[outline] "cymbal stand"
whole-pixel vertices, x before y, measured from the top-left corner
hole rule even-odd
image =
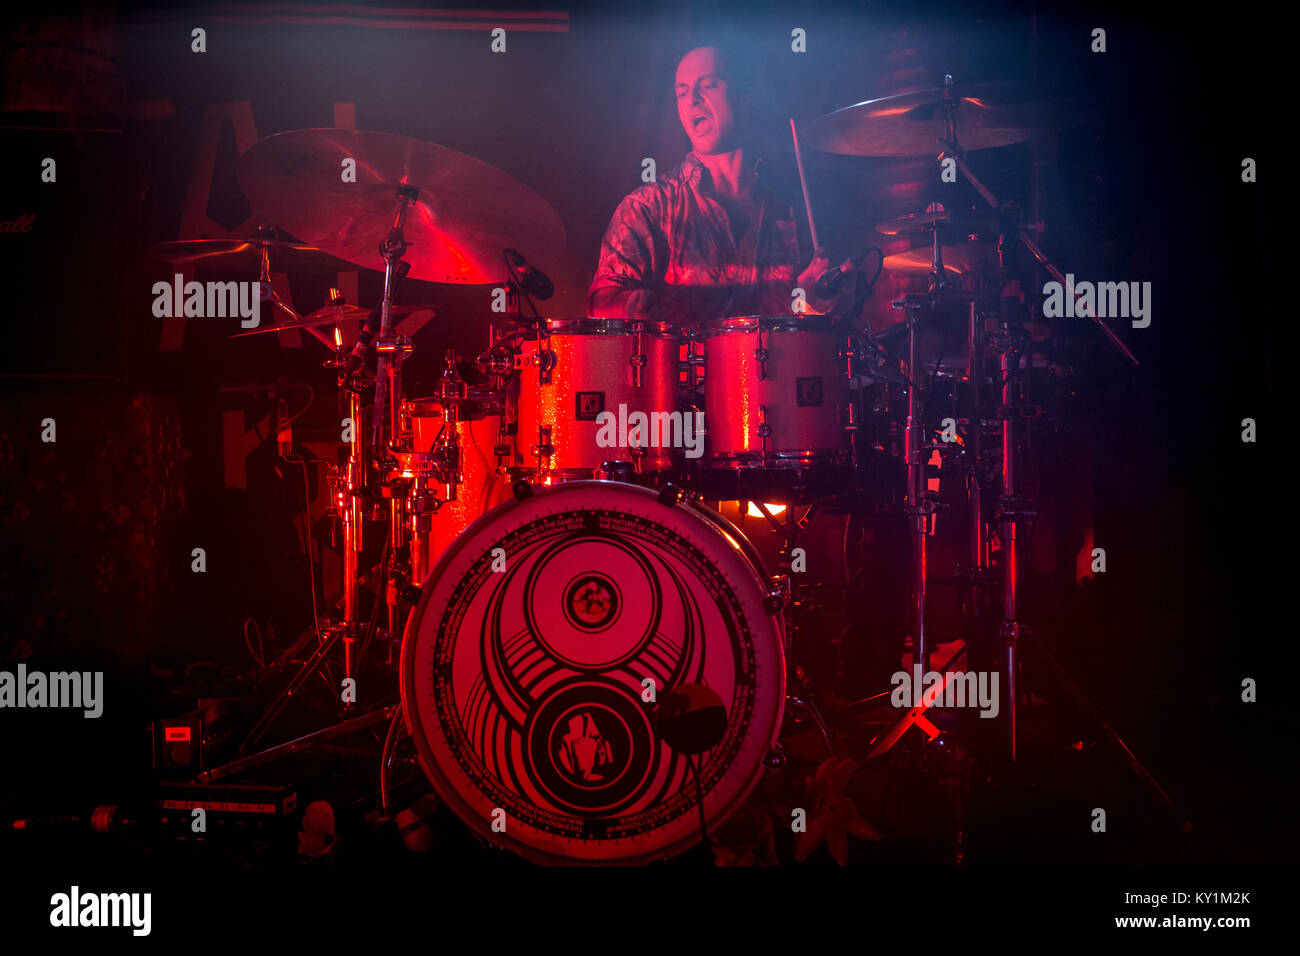
[[[276,239],[273,227],[262,225],[257,228],[257,242],[259,249],[259,294],[264,301],[269,301],[273,307],[278,308],[296,322],[302,322],[304,317],[280,298],[271,281],[270,248]],[[315,337],[329,348],[333,348],[334,344],[319,329],[306,324],[303,329]]]
[[[961,173],[995,212],[1002,213],[1005,207],[992,192],[977,176],[966,160],[957,140],[956,127],[956,113],[961,101],[954,95],[952,75],[946,75],[945,82],[948,92],[948,101],[944,103],[946,133],[939,159],[952,158]],[[1041,266],[1048,271],[1067,293],[1073,296],[1074,291],[1067,282],[1065,276],[1030,236],[1028,228],[1020,227],[1016,229],[1017,238]],[[1135,366],[1139,364],[1137,359],[1109,325],[1093,311],[1088,316],[1102,331],[1113,345]]]
[[[342,620],[335,625],[343,630],[345,676],[355,678],[360,664],[355,659],[355,646],[364,625],[360,617],[358,603],[358,587],[364,523],[363,499],[365,491],[367,450],[362,399],[363,383],[348,372],[349,358],[340,336],[336,336],[337,354],[332,363],[338,372],[338,386],[347,403],[347,418],[351,424],[348,458],[341,471],[330,476],[331,508],[337,516],[341,528],[342,594],[343,605]]]
[[[413,468],[407,502],[410,542],[409,585],[417,589],[421,587],[431,568],[426,566],[427,544],[432,528],[432,516],[444,505],[457,500],[459,484],[463,481],[458,426],[463,403],[468,395],[468,386],[458,373],[459,353],[449,349],[444,354],[445,365],[438,394],[442,413],[442,424],[426,461]],[[435,484],[442,486],[437,493],[431,488]],[[405,590],[408,597],[416,592]]]
[[[930,649],[926,627],[927,541],[932,525],[935,507],[926,492],[925,468],[929,444],[921,418],[921,399],[919,392],[921,363],[919,326],[924,312],[934,310],[942,284],[934,282],[930,293],[907,295],[904,300],[908,333],[908,369],[907,410],[905,433],[906,493],[904,511],[908,518],[910,533],[910,582],[909,629],[912,642],[913,663],[921,666],[923,675],[928,671]],[[935,242],[936,276],[942,278],[941,251],[937,231]]]
[[[396,187],[396,201],[392,225],[378,248],[385,264],[383,295],[381,302],[381,328],[374,345],[378,356],[374,399],[373,444],[378,464],[382,473],[390,473],[397,464],[393,453],[410,451],[411,435],[402,420],[402,364],[414,349],[408,337],[394,335],[392,305],[397,283],[401,279],[400,263],[408,246],[404,239],[403,230],[409,210],[418,198],[418,188],[406,185]],[[404,516],[405,498],[394,492],[389,499],[390,554],[394,563],[400,563],[408,545]],[[388,631],[390,635],[400,633],[400,600],[394,577],[390,573],[385,598],[388,610]]]
[[[791,571],[792,554],[800,534],[817,509],[814,503],[801,519],[795,517],[796,505],[787,504],[784,523],[770,509],[767,503],[757,500],[739,502],[742,509],[751,503],[758,508],[775,533],[782,537],[784,543],[779,553],[780,573],[773,579],[784,597],[783,608],[785,623],[786,646],[784,650],[788,663],[786,696],[789,704],[807,714],[817,729],[829,755],[834,756],[835,750],[829,728],[813,696],[813,689],[807,675],[795,663],[793,637],[799,627],[794,614],[801,605],[796,598],[796,588]]]

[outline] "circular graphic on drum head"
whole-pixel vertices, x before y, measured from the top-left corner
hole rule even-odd
[[[579,628],[594,631],[604,630],[616,620],[620,604],[617,586],[607,575],[588,572],[577,576],[566,591],[563,601],[564,611],[570,622]]]
[[[408,624],[402,651],[403,707],[422,765],[442,797],[476,832],[533,860],[548,863],[637,863],[672,855],[699,842],[700,828],[695,781],[685,758],[659,739],[651,713],[658,693],[685,684],[703,684],[722,697],[727,729],[713,749],[700,756],[698,767],[708,825],[717,825],[742,801],[761,773],[761,758],[778,731],[785,687],[779,619],[763,607],[766,575],[730,525],[684,506],[663,504],[648,489],[608,482],[573,482],[503,506],[476,522],[439,561]]]

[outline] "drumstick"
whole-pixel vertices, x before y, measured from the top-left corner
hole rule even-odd
[[[819,241],[810,202],[802,158],[794,118],[789,118],[795,157],[812,240],[814,248],[814,258],[823,251]]]

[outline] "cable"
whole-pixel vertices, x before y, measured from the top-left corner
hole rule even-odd
[[[294,383],[295,386],[306,388],[309,393],[307,401],[303,408],[280,424],[280,428],[284,428],[290,426],[305,413],[312,405],[314,401],[315,395],[314,389],[308,383]]]
[[[712,845],[708,836],[704,805],[704,795],[697,765],[693,755],[687,753],[686,757],[687,765],[691,770],[696,785],[697,805],[699,816],[701,838],[704,846],[712,850]]]
[[[266,669],[264,654],[264,645],[260,627],[252,617],[245,619],[243,626],[243,633],[244,641],[253,659],[262,670]],[[258,648],[254,648],[249,636],[249,625],[256,627]]]

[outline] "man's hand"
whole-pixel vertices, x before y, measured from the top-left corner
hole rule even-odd
[[[829,305],[831,301],[819,299],[814,292],[814,287],[823,274],[830,268],[830,260],[824,249],[818,249],[810,263],[799,275],[796,283],[797,287],[804,289],[807,303],[813,308],[819,311],[823,311]]]

